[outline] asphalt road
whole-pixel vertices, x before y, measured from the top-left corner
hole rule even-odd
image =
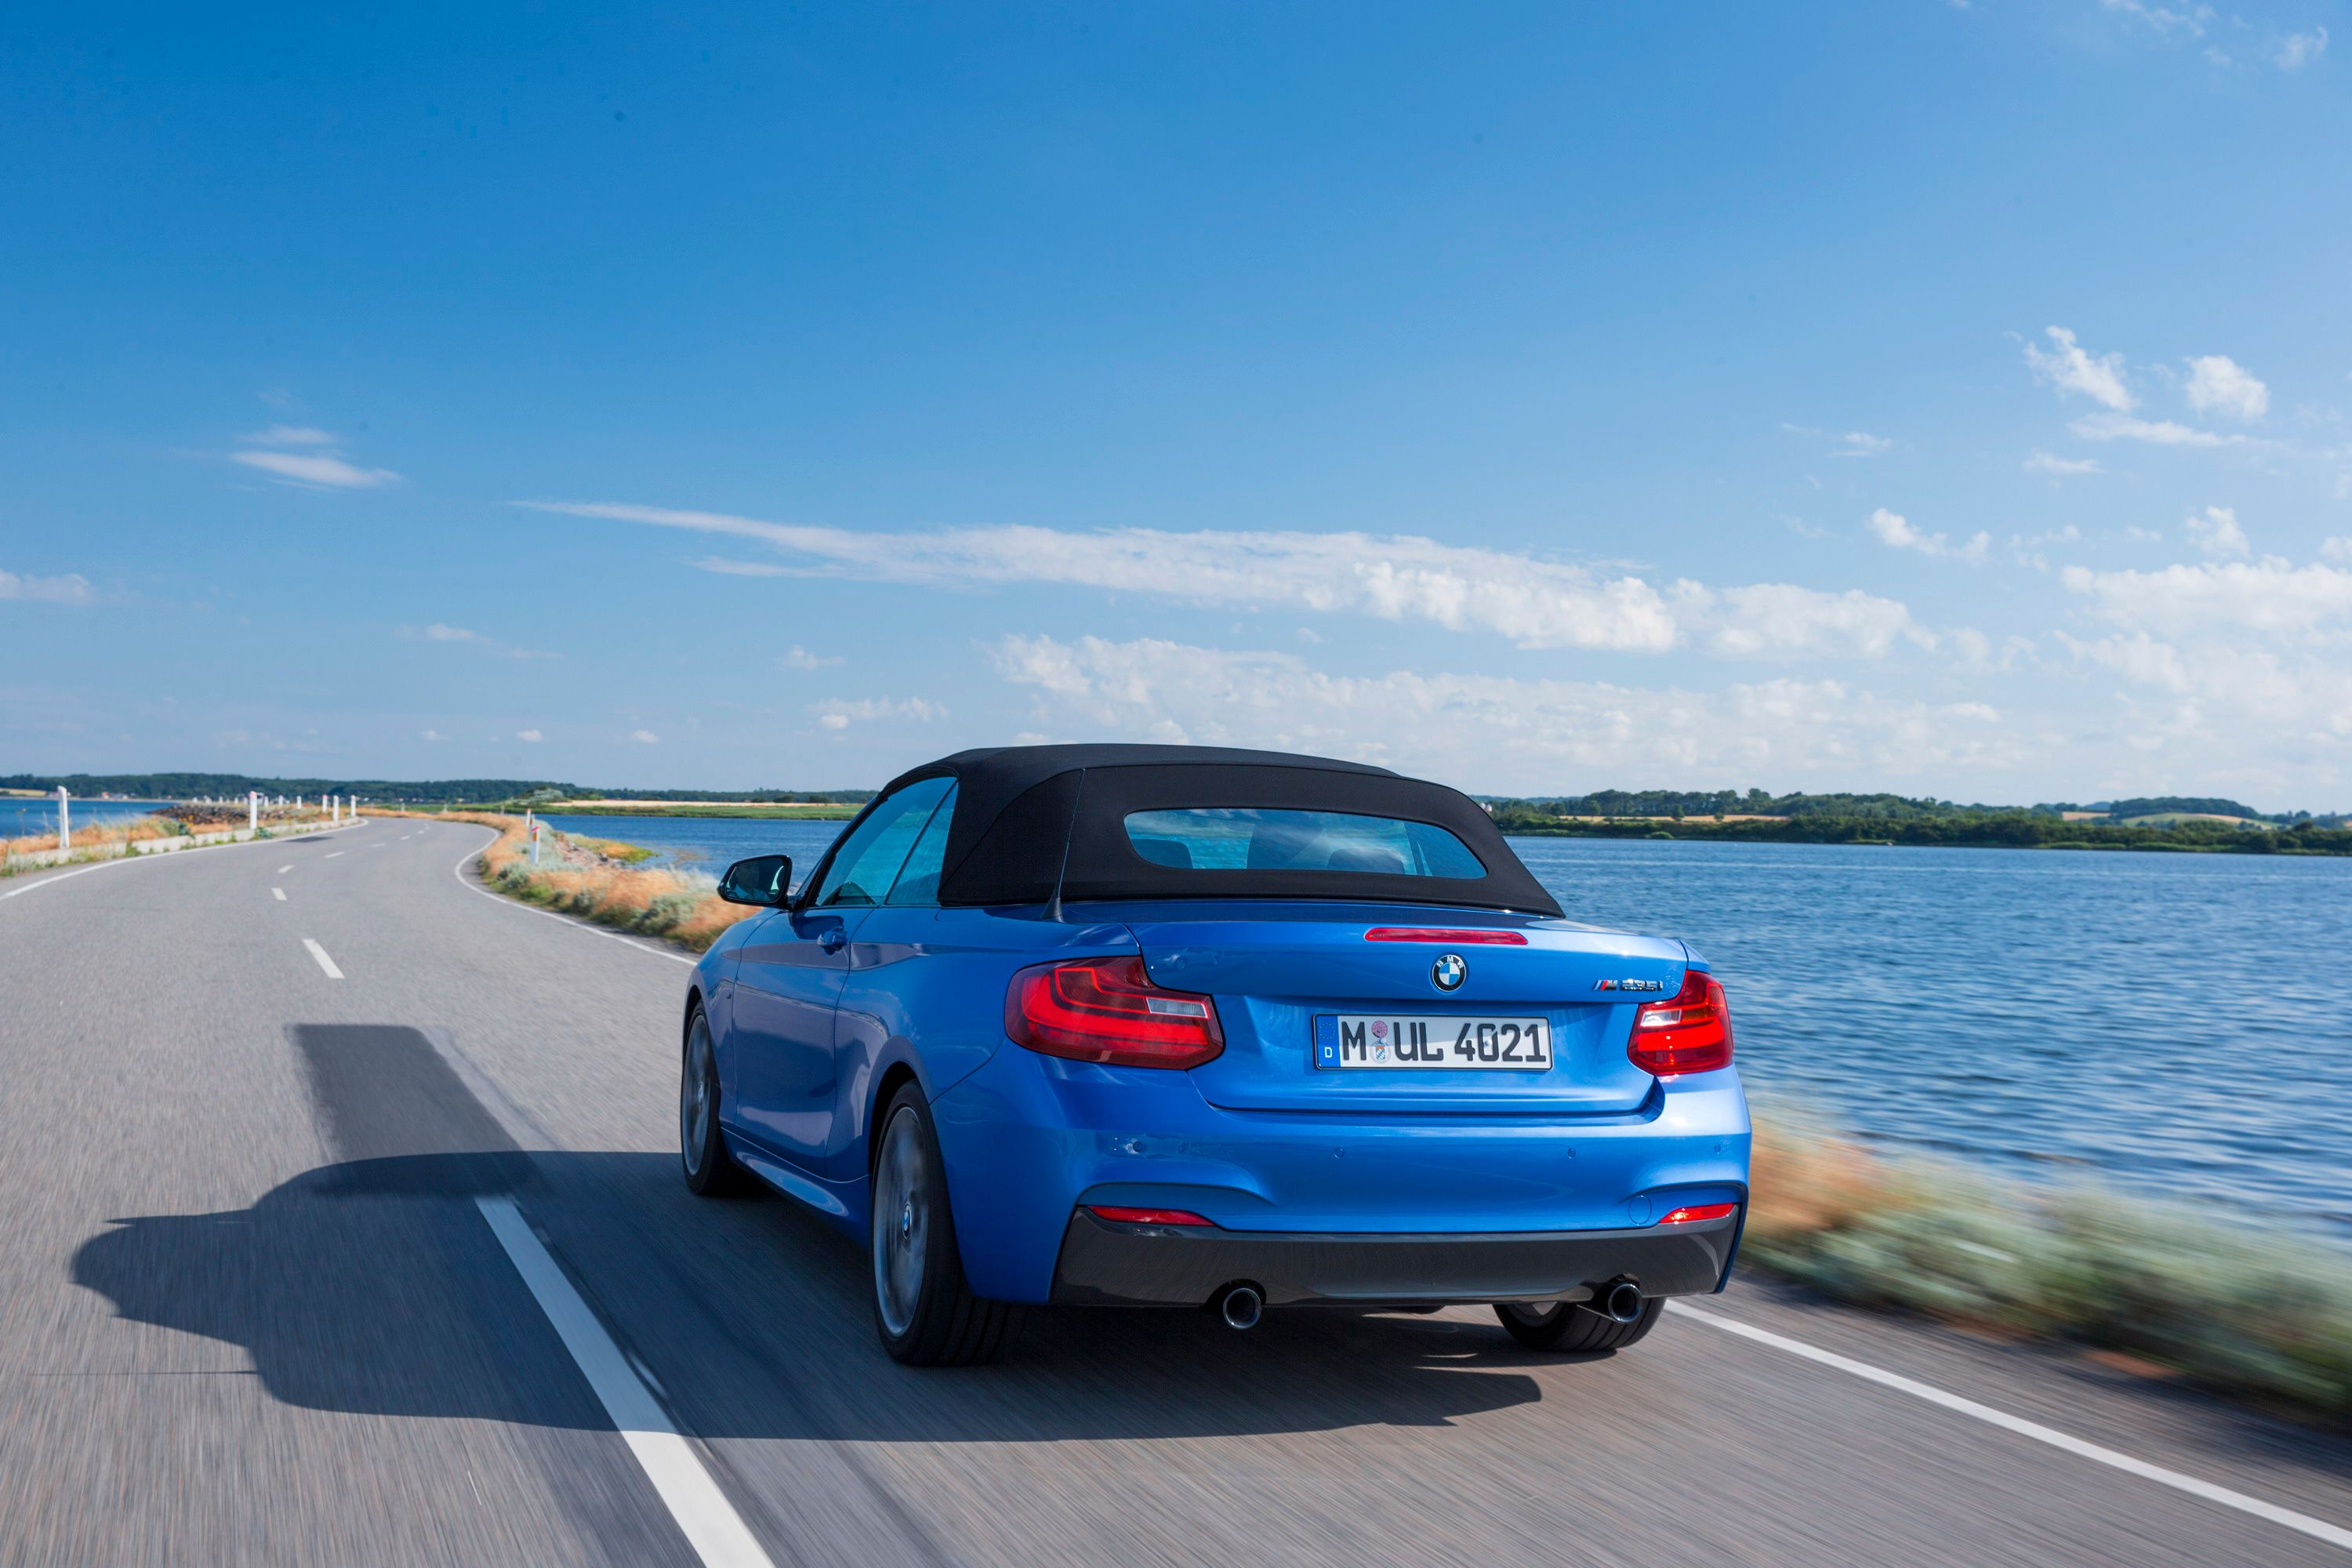
[[[481,829],[388,819],[328,834],[0,882],[0,1563],[678,1563],[726,1560],[731,1519],[747,1562],[785,1563],[1662,1563],[2210,1564],[2352,1561],[2352,1447],[2065,1357],[1829,1308],[1748,1284],[1669,1318],[1636,1350],[1578,1362],[1520,1352],[1486,1315],[1274,1314],[1248,1335],[1188,1313],[1037,1316],[998,1365],[949,1373],[897,1368],[874,1343],[860,1253],[778,1199],[703,1203],[683,1190],[673,1156],[676,1027],[687,968],[667,953],[495,899],[457,874]],[[600,1393],[619,1382],[681,1436],[619,1432]]]

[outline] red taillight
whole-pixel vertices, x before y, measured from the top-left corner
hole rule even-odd
[[[1679,1207],[1667,1213],[1656,1223],[1663,1224],[1679,1224],[1720,1219],[1733,1214],[1738,1207],[1737,1203],[1727,1202]]]
[[[1382,927],[1367,930],[1364,939],[1369,942],[1429,943],[1468,945],[1528,945],[1524,933],[1510,930]]]
[[[1671,999],[1643,1004],[1636,1011],[1628,1047],[1629,1058],[1643,1070],[1662,1077],[1715,1070],[1728,1066],[1733,1057],[1733,1037],[1724,988],[1709,973],[1688,969],[1679,992]]]
[[[1212,1224],[1208,1219],[1190,1211],[1171,1209],[1105,1205],[1087,1205],[1092,1214],[1104,1220],[1125,1224],[1190,1226],[1206,1226]]]
[[[1013,977],[1005,1000],[1005,1026],[1008,1037],[1025,1047],[1047,1055],[1108,1065],[1178,1068],[1194,1068],[1219,1056],[1224,1044],[1213,1004],[1209,996],[1161,989],[1151,982],[1139,957],[1130,955],[1078,960],[1022,971]]]

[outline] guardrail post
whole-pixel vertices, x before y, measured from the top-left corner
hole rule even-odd
[[[58,787],[58,837],[60,852],[70,849],[70,826],[69,798],[66,787],[61,785]]]

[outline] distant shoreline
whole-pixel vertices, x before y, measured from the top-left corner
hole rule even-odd
[[[1513,837],[1801,844],[1863,847],[2076,850],[2339,858],[2352,856],[2352,829],[2241,830],[2186,833],[2163,827],[2142,827],[2043,818],[2049,828],[2017,826],[2036,821],[2021,816],[1990,828],[1981,820],[1967,825],[1943,820],[1829,821],[1817,826],[1792,818],[1699,819],[1558,819],[1541,824],[1497,818],[1497,827]]]
[[[599,815],[621,816],[640,816],[848,821],[863,807],[848,804],[645,801],[610,798],[581,801],[551,802],[533,807],[541,815]]]

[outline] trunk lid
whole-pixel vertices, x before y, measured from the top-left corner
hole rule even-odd
[[[1210,1103],[1231,1110],[1343,1113],[1548,1115],[1624,1114],[1641,1108],[1656,1082],[1624,1054],[1636,1005],[1675,994],[1689,959],[1686,948],[1674,941],[1586,928],[1562,920],[1488,911],[1391,906],[1235,904],[1134,909],[1118,915],[1135,936],[1155,984],[1213,995],[1227,1041],[1223,1054],[1189,1075]],[[1440,1019],[1543,1017],[1550,1034],[1551,1065],[1537,1072],[1445,1067],[1403,1070],[1344,1069],[1318,1064],[1318,1020],[1345,1014]],[[1404,941],[1367,941],[1366,931],[1385,927],[1517,938],[1523,946],[1433,935]],[[1432,979],[1434,965],[1450,953],[1467,968],[1456,989],[1443,989]]]

